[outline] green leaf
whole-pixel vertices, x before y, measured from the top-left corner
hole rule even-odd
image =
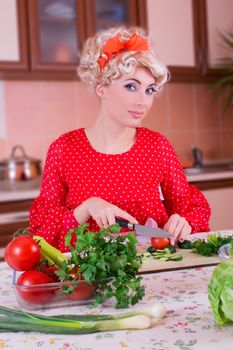
[[[65,279],[69,280],[68,267],[73,266],[79,266],[79,272],[87,282],[102,280],[102,287],[101,283],[98,285],[95,302],[96,305],[106,299],[114,297],[116,300],[116,307],[127,307],[141,300],[144,292],[144,286],[141,285],[141,278],[135,277],[141,266],[142,260],[137,255],[137,251],[136,247],[137,239],[133,233],[130,233],[125,236],[119,235],[113,238],[112,233],[120,233],[120,226],[117,224],[106,228],[102,228],[97,232],[92,232],[87,229],[87,225],[83,225],[70,231],[66,237],[66,243],[70,247],[71,257],[60,273]],[[73,233],[77,236],[77,240],[74,247],[70,246]],[[111,283],[104,283],[109,279],[111,277]]]

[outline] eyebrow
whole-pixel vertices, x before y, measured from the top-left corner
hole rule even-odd
[[[141,83],[138,79],[132,78],[128,79],[127,78],[124,82],[128,81],[132,81],[132,80],[136,82],[141,85]],[[152,83],[147,86],[150,86],[157,85],[154,83]]]

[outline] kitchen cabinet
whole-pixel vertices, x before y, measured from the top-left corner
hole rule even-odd
[[[24,70],[28,68],[28,47],[27,36],[26,17],[25,6],[26,4],[24,0],[1,0],[0,5],[0,43],[1,41],[0,50],[0,77],[2,71]]]
[[[10,241],[14,232],[21,228],[25,228],[29,226],[29,210],[32,203],[32,199],[26,199],[22,200],[15,200],[4,202],[0,202],[0,258],[1,256],[1,248],[4,248]]]
[[[218,31],[230,30],[232,27],[233,2],[230,0],[147,0],[148,24],[156,51],[161,60],[169,66],[172,81],[201,81],[206,82],[222,74],[222,70],[217,68],[216,64],[219,57],[225,56],[222,47]]]
[[[210,224],[211,230],[229,230],[233,229],[233,220],[232,209],[233,191],[233,187],[229,188],[224,188],[205,190],[203,192],[210,205],[211,209],[211,213]]]
[[[77,79],[76,70],[81,49],[86,38],[100,30],[114,26],[127,25],[138,25],[148,30],[159,58],[169,66],[172,81],[208,81],[223,73],[216,66],[217,59],[223,55],[218,30],[223,31],[231,28],[233,4],[231,0],[1,0],[0,7],[0,36],[2,45],[0,51],[0,77],[7,79]],[[8,51],[10,45],[13,53]]]
[[[228,179],[222,179],[202,182],[202,181],[197,182],[193,182],[194,185],[200,189],[208,201],[211,208],[211,213],[210,224],[211,230],[232,230],[233,228],[232,202],[233,196],[233,177]]]
[[[76,70],[81,50],[86,39],[97,31],[114,26],[140,26],[146,28],[146,21],[145,0],[48,0],[9,0],[16,2],[18,11],[24,10],[25,18],[22,17],[22,12],[18,13],[18,19],[20,19],[19,32],[23,39],[23,42],[27,42],[27,54],[29,58],[28,65],[24,66],[25,70],[24,73],[10,71],[11,64],[0,67],[1,74],[3,78],[49,79],[77,79],[77,75]],[[20,26],[24,20],[24,27]]]

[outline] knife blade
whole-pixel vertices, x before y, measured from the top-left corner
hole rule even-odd
[[[162,229],[158,228],[152,228],[148,226],[144,225],[136,224],[132,224],[126,220],[120,218],[116,218],[116,223],[117,223],[122,227],[128,228],[134,230],[138,235],[152,237],[164,238],[164,237],[168,238],[172,238],[173,236],[173,235],[166,231]]]

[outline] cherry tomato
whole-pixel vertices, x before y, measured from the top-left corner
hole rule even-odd
[[[46,284],[51,283],[51,279],[45,274],[37,270],[29,270],[21,274],[17,280],[17,284],[16,288],[21,298],[28,303],[42,304],[47,302],[52,296],[55,290],[51,289],[47,288],[48,287],[43,285]],[[32,286],[34,285],[39,285],[37,286]]]
[[[20,271],[25,271],[34,269],[36,265],[40,260],[40,248],[38,244],[34,241],[32,237],[26,236],[18,236],[11,241],[7,246],[5,252],[4,257],[9,266],[15,270]]]
[[[151,240],[151,245],[156,249],[163,249],[169,246],[170,244],[170,239],[165,237],[165,238],[152,237]]]
[[[85,300],[91,297],[93,293],[94,289],[93,286],[85,282],[81,282],[74,290],[72,293],[68,293],[67,292],[66,297],[73,300]]]

